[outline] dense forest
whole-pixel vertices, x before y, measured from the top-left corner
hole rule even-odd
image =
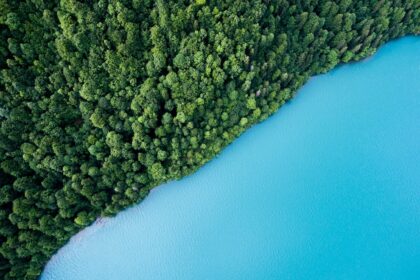
[[[151,188],[166,181],[180,178],[194,171],[212,158],[249,127],[265,119],[291,98],[310,76],[328,71],[339,63],[358,60],[372,54],[384,42],[403,35],[420,33],[420,1],[414,0],[87,0],[0,0],[0,279],[37,279],[49,258],[76,233],[100,216],[110,216],[143,199]]]

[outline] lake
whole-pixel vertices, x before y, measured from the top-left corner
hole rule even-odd
[[[113,219],[102,219],[72,238],[50,261],[41,276],[42,280],[179,280],[294,279],[420,279],[420,37],[407,37],[384,45],[373,57],[361,62],[341,66],[327,74],[312,78],[299,92],[297,96],[274,115],[245,133],[217,157],[194,174],[179,181],[171,182],[154,189],[142,203],[123,212]]]

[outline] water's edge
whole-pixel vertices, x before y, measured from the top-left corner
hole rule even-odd
[[[98,220],[91,226],[83,230],[73,237],[67,245],[66,245],[55,255],[52,258],[45,269],[44,273],[41,277],[41,279],[71,279],[69,278],[53,278],[57,276],[51,273],[51,265],[58,264],[61,258],[66,258],[64,255],[67,247],[67,252],[70,246],[87,246],[86,243],[88,241],[93,241],[93,236],[104,234],[104,229],[112,230],[109,228],[118,224],[116,220],[121,219],[122,214],[126,215],[126,212],[131,211],[138,212],[137,214],[142,218],[147,220],[147,217],[139,212],[139,208],[154,207],[148,205],[154,205],[151,201],[153,199],[157,199],[156,197],[163,194],[163,190],[169,192],[168,187],[177,185],[179,188],[185,182],[188,186],[188,182],[195,180],[200,182],[203,180],[195,178],[205,172],[209,173],[209,169],[215,169],[215,167],[207,167],[210,165],[214,166],[216,164],[222,165],[219,160],[212,160],[211,162],[206,164],[206,166],[201,168],[199,172],[193,174],[184,178],[178,182],[172,182],[162,185],[158,188],[153,189],[146,200],[140,204],[145,206],[142,206],[137,205],[127,210],[120,214],[118,214],[116,218],[103,218]],[[354,67],[361,64],[368,63],[372,63],[372,59],[360,61],[355,64],[351,63],[351,64],[340,65],[338,69],[335,69],[327,74],[311,78],[309,82],[307,82],[304,88],[309,84],[310,85],[316,83],[316,80],[321,79],[326,77],[324,76],[335,76],[335,74],[343,68]],[[258,126],[255,126],[251,129],[246,131],[240,138],[235,140],[235,146],[240,145],[244,145],[244,141],[246,141],[241,139],[244,138],[249,137],[247,141],[251,139],[250,133],[256,133],[257,128],[263,125],[267,129],[268,124],[265,123],[270,122],[275,122],[270,120],[275,116],[273,116],[262,123]],[[225,148],[222,154],[225,158],[225,161],[229,162],[226,164],[235,164],[231,160],[227,160],[228,154],[233,152],[230,144],[229,147]],[[418,38],[408,37],[394,42],[390,42],[386,44],[386,46],[394,44],[397,44],[403,40],[413,41],[411,42],[418,44]],[[285,132],[295,130],[290,125],[286,127],[286,131],[282,130]],[[248,160],[256,160],[251,158],[253,153],[251,153],[245,157]],[[265,166],[266,164],[263,159],[257,159],[260,160],[259,164]],[[285,105],[288,109],[290,113],[282,113],[285,114],[289,114],[290,116],[291,106],[289,105]],[[280,115],[283,110],[279,110],[280,111],[274,115]],[[242,169],[239,167],[233,167],[237,171]],[[245,161],[241,165],[246,165],[246,159],[240,159]],[[385,47],[381,47],[378,52],[380,52]],[[262,171],[262,174],[269,175],[265,173],[267,171]],[[223,183],[223,180],[219,180],[218,183]],[[281,121],[282,125],[285,125],[284,121]],[[215,173],[222,177],[224,177],[219,173]],[[218,200],[220,194],[216,194]],[[322,144],[317,142],[311,144]],[[176,201],[175,198],[173,202],[175,205]],[[72,255],[77,255],[73,252],[71,252]],[[350,127],[350,131],[355,128]],[[287,165],[282,166],[287,169]],[[374,56],[374,59],[377,55],[377,52]],[[317,88],[317,90],[322,90],[321,88]],[[108,278],[111,279],[119,279],[117,278]],[[298,94],[296,98],[302,94]],[[296,104],[295,100],[292,104]],[[205,169],[208,170],[205,171],[200,171]],[[329,131],[324,131],[326,134]],[[239,141],[243,144],[238,144]],[[254,149],[259,148],[257,147],[253,147]],[[231,177],[231,174],[226,175]],[[219,163],[212,163],[217,161]],[[303,91],[301,88],[299,91]],[[261,131],[261,128],[257,129]],[[257,167],[256,170],[260,170]],[[162,188],[163,185],[166,188]],[[172,189],[171,192],[175,192]],[[328,101],[322,100],[326,102]],[[368,97],[365,98],[369,99]]]

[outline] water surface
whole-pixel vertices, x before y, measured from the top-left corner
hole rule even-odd
[[[78,234],[50,260],[42,276],[41,280],[176,280],[217,279],[224,280],[247,279],[420,279],[420,38],[409,37],[385,45],[374,57],[359,63],[342,66],[327,74],[311,79],[299,92],[298,96],[269,119],[249,130],[212,161],[190,177],[156,188],[144,202],[119,214],[116,218],[103,220]]]

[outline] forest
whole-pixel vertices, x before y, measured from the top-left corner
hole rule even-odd
[[[169,180],[174,180],[190,174],[211,159],[249,127],[267,118],[294,96],[296,92],[311,76],[329,71],[338,64],[362,59],[372,54],[385,42],[404,35],[420,33],[420,0],[107,0],[0,0],[0,279],[37,279],[49,258],[75,234],[101,216],[111,216],[145,198],[152,188]]]

